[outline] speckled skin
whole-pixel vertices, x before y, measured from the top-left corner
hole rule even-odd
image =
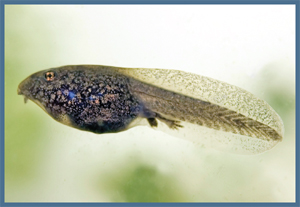
[[[90,131],[96,133],[108,133],[122,131],[126,129],[127,127],[137,116],[142,115],[143,106],[129,91],[128,86],[129,78],[110,70],[104,68],[100,69],[87,68],[86,66],[79,66],[75,68],[72,66],[68,66],[42,71],[34,74],[29,77],[20,84],[18,92],[28,98],[32,100],[39,105],[50,115],[55,119],[63,123],[82,130]],[[49,71],[54,73],[55,77],[51,81],[47,81],[44,74]]]

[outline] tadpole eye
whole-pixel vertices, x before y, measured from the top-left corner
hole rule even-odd
[[[51,72],[46,72],[45,75],[45,79],[48,81],[52,81],[54,79],[55,75],[55,73],[50,71]]]

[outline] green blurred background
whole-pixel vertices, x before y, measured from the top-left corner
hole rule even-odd
[[[270,201],[295,202],[295,36],[294,19],[295,15],[293,6],[256,6],[168,5],[94,6],[5,5],[5,202],[200,202]],[[237,85],[250,91],[268,102],[284,120],[285,134],[283,141],[273,149],[260,155],[248,156],[229,154],[206,148],[202,148],[184,140],[178,139],[146,127],[137,127],[119,134],[97,135],[73,129],[56,122],[35,104],[29,101],[25,106],[22,97],[17,95],[17,86],[25,78],[36,71],[68,64],[98,64],[131,67],[140,67],[178,69],[205,75]]]

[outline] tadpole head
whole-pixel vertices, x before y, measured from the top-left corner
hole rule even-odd
[[[17,89],[17,93],[24,96],[24,100],[25,104],[29,99],[35,103],[39,106],[46,112],[54,118],[57,113],[55,111],[54,102],[59,104],[55,98],[58,90],[59,92],[63,85],[69,81],[63,78],[64,74],[68,73],[68,68],[60,68],[53,68],[37,72],[31,75],[22,81],[19,85]]]

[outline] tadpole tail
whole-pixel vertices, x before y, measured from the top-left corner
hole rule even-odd
[[[216,130],[238,134],[269,141],[269,140],[278,141],[282,141],[282,136],[272,128],[262,123],[245,116],[234,111],[211,103],[176,93],[147,84],[132,80],[131,83],[131,91],[143,102],[146,107],[152,111],[160,114],[172,120],[184,121]]]

